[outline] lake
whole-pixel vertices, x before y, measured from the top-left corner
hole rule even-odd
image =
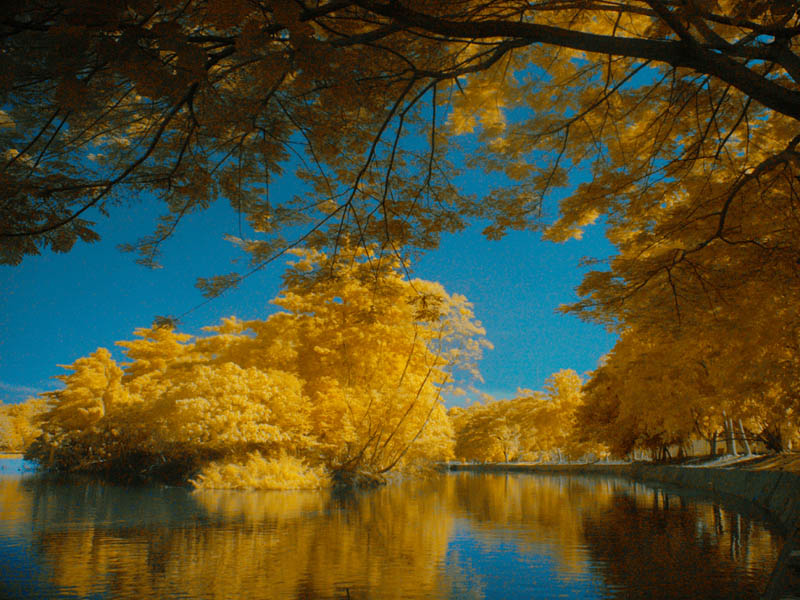
[[[425,598],[494,599],[529,598],[753,599],[763,590],[783,541],[777,527],[757,514],[744,514],[706,498],[610,477],[565,475],[452,473],[419,480],[401,480],[377,489],[352,492],[283,492],[193,491],[174,487],[125,487],[89,481],[57,479],[19,471],[22,462],[0,461],[0,598],[201,598],[262,599]]]

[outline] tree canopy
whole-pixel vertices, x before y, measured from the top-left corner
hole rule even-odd
[[[551,239],[565,239],[602,216],[620,252],[610,270],[588,277],[579,309],[603,316],[643,287],[669,292],[677,305],[725,287],[731,273],[715,268],[723,262],[741,277],[794,277],[797,267],[796,221],[800,58],[795,51],[800,22],[794,2],[753,0],[631,0],[626,2],[489,0],[377,2],[369,0],[224,0],[96,2],[89,0],[10,2],[1,25],[0,82],[3,165],[0,172],[2,261],[11,265],[44,248],[66,252],[76,241],[97,239],[92,220],[150,193],[164,201],[164,217],[155,230],[129,246],[149,265],[183,216],[224,197],[248,220],[253,230],[234,237],[258,266],[294,243],[335,250],[344,233],[363,244],[399,251],[434,247],[441,232],[457,230],[470,218],[487,219],[486,235],[497,238],[510,228],[543,228]],[[295,155],[302,162],[298,174],[310,184],[310,194],[274,204],[268,186]],[[458,169],[481,168],[501,173],[506,181],[482,198],[463,193],[452,183]],[[202,282],[208,294],[215,294],[241,280],[240,273],[211,277]],[[556,220],[546,200],[557,187],[570,186]],[[575,166],[590,167],[591,177],[574,179]]]
[[[50,470],[98,472],[121,478],[161,476],[180,480],[199,472],[196,485],[203,487],[321,487],[334,478],[350,479],[377,478],[394,469],[450,457],[453,434],[443,406],[442,392],[459,384],[461,371],[466,377],[478,376],[474,365],[486,343],[465,297],[447,294],[438,283],[406,279],[396,261],[345,248],[340,251],[351,259],[322,283],[310,276],[325,257],[306,250],[287,272],[283,292],[274,302],[284,310],[264,320],[241,321],[231,317],[197,338],[163,325],[136,330],[138,339],[119,342],[128,361],[119,366],[105,347],[75,361],[61,377],[65,389],[45,394],[49,404],[39,419],[42,433],[28,450],[28,455]]]
[[[491,400],[485,403],[476,403],[466,408],[452,407],[449,412],[455,433],[455,454],[458,459],[477,461],[557,460],[586,458],[590,455],[606,454],[606,435],[595,435],[589,444],[583,439],[587,437],[578,426],[577,416],[580,411],[585,410],[581,377],[572,369],[563,369],[547,377],[543,391],[520,390],[516,398],[509,400]]]

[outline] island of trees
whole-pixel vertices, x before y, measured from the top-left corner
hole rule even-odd
[[[44,415],[29,453],[46,465],[64,469],[134,468],[195,473],[200,485],[297,474],[305,481],[386,471],[427,457],[505,460],[545,453],[566,456],[664,450],[698,438],[712,448],[735,435],[779,451],[796,442],[800,421],[800,70],[798,6],[789,0],[463,1],[454,2],[347,0],[140,0],[100,3],[89,0],[10,2],[0,24],[0,261],[11,266],[43,251],[62,252],[97,239],[94,218],[115,218],[134,197],[159,198],[165,213],[155,228],[126,247],[150,266],[185,216],[223,198],[242,216],[244,227],[229,238],[251,258],[246,271],[204,277],[198,284],[209,298],[224,292],[293,248],[304,248],[277,302],[284,311],[261,322],[224,321],[199,338],[184,335],[168,315],[123,345],[127,359],[119,366],[103,349],[72,364],[63,390],[28,408],[3,409],[3,426],[20,446],[30,442],[25,411]],[[584,383],[567,371],[554,374],[542,391],[445,413],[440,400],[460,371],[470,372],[483,342],[466,301],[404,274],[415,255],[477,219],[492,240],[511,230],[533,230],[556,242],[580,236],[585,227],[601,222],[617,253],[592,265],[567,312],[616,330],[620,341]],[[308,193],[275,200],[269,184],[294,163]],[[496,187],[474,195],[458,188],[458,175],[478,169],[495,174]]]

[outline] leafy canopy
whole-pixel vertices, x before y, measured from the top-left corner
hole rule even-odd
[[[10,1],[0,28],[0,138],[2,145],[0,231],[3,263],[14,264],[44,248],[66,252],[77,240],[94,241],[96,212],[114,214],[133,198],[154,193],[166,209],[155,231],[130,246],[150,265],[183,216],[224,197],[251,225],[234,237],[258,267],[295,243],[335,250],[346,232],[358,243],[395,251],[434,248],[441,232],[458,230],[473,216],[488,220],[486,234],[494,239],[509,229],[544,227],[552,240],[578,235],[582,227],[604,216],[620,252],[610,270],[589,276],[582,291],[588,298],[576,307],[601,319],[618,318],[623,298],[651,286],[687,303],[728,279],[713,266],[730,259],[742,277],[795,274],[800,59],[795,49],[800,23],[795,2],[750,0],[633,0],[625,2],[483,0],[382,2],[371,0],[221,0],[96,2],[89,0]],[[480,199],[462,194],[453,184],[457,165],[503,173],[503,184]],[[292,159],[300,161],[298,175],[309,184],[310,193],[277,203],[270,200],[269,183]],[[201,281],[212,295],[240,282],[243,272]],[[564,185],[573,185],[553,223],[546,199]],[[576,165],[591,168],[589,180],[572,178]]]
[[[589,444],[578,427],[577,414],[585,409],[581,377],[572,369],[564,369],[550,375],[545,382],[544,391],[519,390],[517,398],[509,400],[490,400],[485,403],[476,403],[466,408],[456,407],[450,409],[449,413],[455,432],[455,456],[462,460],[493,461],[540,460],[566,457],[576,459],[591,453],[597,455],[606,453],[603,436],[596,436]]]
[[[335,272],[321,278],[316,272],[327,257],[305,250],[287,272],[285,289],[274,302],[284,310],[264,320],[241,321],[231,317],[198,338],[159,326],[137,330],[138,339],[120,342],[128,361],[120,366],[103,347],[70,365],[63,390],[48,393],[49,409],[40,417],[42,433],[30,449],[29,456],[54,470],[98,471],[122,478],[160,476],[184,479],[200,471],[195,484],[201,487],[317,487],[330,484],[332,478],[361,482],[377,478],[394,469],[414,467],[450,457],[453,434],[442,403],[442,392],[457,385],[462,378],[479,377],[474,365],[487,344],[465,298],[447,294],[439,284],[406,278],[397,262],[358,249],[343,248]]]

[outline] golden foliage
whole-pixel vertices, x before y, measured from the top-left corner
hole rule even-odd
[[[300,459],[282,453],[276,458],[268,459],[259,453],[255,452],[247,456],[246,460],[240,463],[227,461],[209,463],[202,468],[196,479],[191,481],[197,489],[248,489],[281,490],[318,489],[331,486],[330,477],[322,466],[310,467]]]
[[[30,398],[21,403],[15,404],[0,404],[0,451],[15,452],[24,452],[41,433],[37,420],[39,415],[46,409],[45,401],[37,398]]]
[[[575,238],[591,223],[603,223],[616,250],[606,269],[588,272],[569,311],[629,333],[590,394],[599,399],[597,416],[620,425],[608,440],[618,449],[685,439],[690,430],[714,431],[723,409],[778,448],[795,434],[800,403],[797,384],[799,272],[800,140],[800,60],[797,53],[800,17],[794,3],[738,0],[671,3],[655,0],[616,3],[483,1],[331,2],[309,5],[281,0],[99,3],[91,0],[10,3],[0,27],[0,191],[0,261],[13,265],[45,248],[67,252],[77,240],[96,241],[92,211],[111,212],[131,193],[153,193],[163,202],[164,215],[152,234],[129,246],[149,265],[184,216],[224,197],[246,218],[252,231],[233,239],[259,267],[301,240],[316,252],[349,244],[410,253],[435,248],[442,233],[460,230],[470,218],[486,219],[485,236],[496,240],[510,230],[538,229],[555,242]],[[396,346],[386,329],[394,318],[408,319],[407,303],[373,305],[363,289],[335,286],[308,296],[300,267],[280,302],[289,315],[194,342],[258,354],[257,343],[270,344],[282,362],[268,367],[298,377],[312,409],[313,434],[332,466],[365,461],[380,470],[406,457],[399,439],[413,439],[437,410],[429,390],[444,384],[442,365],[417,348],[437,342],[416,332]],[[165,390],[164,423],[194,396],[189,384],[171,387],[156,364],[209,359],[172,356],[186,340],[158,349],[153,332],[153,357],[135,354],[123,384],[103,357],[75,366],[58,427],[46,435],[67,441],[78,426],[96,434],[115,418],[114,404],[140,406],[142,390]],[[280,173],[296,150],[302,159],[296,174],[308,189],[290,200],[269,201],[269,178]],[[498,174],[498,186],[480,198],[464,194],[451,183],[464,168]],[[198,285],[211,297],[241,282],[241,273],[205,277]],[[680,372],[695,374],[699,363],[710,379],[676,400]],[[439,290],[422,286],[414,318],[434,316]],[[631,356],[625,344],[655,350],[659,371]],[[271,437],[272,416],[262,415],[260,429],[242,435],[258,445]],[[296,347],[272,332],[279,322],[296,327]],[[254,355],[228,361],[242,369],[262,368]],[[214,424],[219,439],[233,438],[234,421]],[[319,323],[327,319],[342,321],[332,338]],[[364,353],[359,331],[376,336]],[[403,297],[387,283],[384,301]],[[186,436],[172,441],[193,453]],[[546,211],[558,191],[558,213]],[[414,398],[408,413],[392,409]],[[635,406],[643,406],[641,423],[635,426]],[[354,305],[338,306],[335,298],[347,296]],[[140,431],[126,439],[145,440],[150,432]],[[513,424],[500,435],[513,442]],[[638,378],[628,389],[624,371]],[[452,309],[444,321],[459,325]],[[220,401],[209,393],[207,410]],[[662,340],[670,356],[658,356]]]
[[[669,327],[662,323],[644,323],[628,328],[598,369],[594,371],[585,388],[585,404],[578,413],[583,437],[608,443],[616,455],[624,455],[636,448],[659,450],[671,445],[684,445],[693,440],[707,440],[712,448],[730,430],[732,422],[745,431],[736,431],[736,438],[746,435],[750,442],[761,441],[769,450],[780,451],[797,442],[800,429],[800,398],[795,376],[800,348],[796,315],[779,294],[755,297],[744,296],[732,307],[719,307],[706,316],[706,321],[685,322],[679,327]]]
[[[708,289],[723,289],[733,276],[764,281],[772,271],[795,274],[798,143],[798,15],[791,2],[667,2],[635,0],[610,6],[577,0],[549,3],[490,1],[385,3],[360,0],[305,5],[283,0],[98,3],[93,0],[69,0],[46,5],[12,2],[2,25],[0,142],[2,157],[2,262],[14,264],[46,247],[65,252],[78,240],[97,240],[90,212],[120,210],[115,200],[133,193],[154,192],[164,203],[164,217],[152,234],[131,245],[149,265],[184,216],[224,197],[248,219],[256,235],[237,241],[260,264],[291,244],[287,233],[302,224],[308,246],[335,249],[345,233],[366,247],[428,249],[436,246],[442,232],[460,230],[471,217],[487,217],[486,235],[496,239],[510,229],[543,228],[554,241],[577,236],[589,224],[603,219],[619,249],[609,287],[590,275],[583,290],[593,298],[575,307],[602,319],[619,319],[619,301],[641,290],[675,288],[674,297],[689,306],[699,303]],[[306,162],[297,175],[309,185],[308,194],[271,204],[266,188],[297,150]],[[454,188],[455,163],[502,174],[498,188],[479,199]],[[207,278],[201,283],[211,296],[240,282],[241,273]],[[559,186],[568,188],[557,215],[546,214],[547,200]],[[729,262],[742,268],[718,272],[714,266]]]
[[[484,403],[477,403],[465,408],[452,408],[449,413],[455,431],[456,441],[455,454],[460,460],[487,462],[505,462],[523,460],[561,460],[565,458],[575,459],[590,454],[597,456],[605,454],[605,448],[594,440],[588,442],[577,427],[577,416],[583,405],[582,380],[576,372],[570,369],[564,369],[553,374],[546,380],[543,392],[520,391],[520,396],[511,400],[495,400]]]
[[[305,488],[329,485],[331,474],[345,479],[362,472],[366,478],[451,457],[452,430],[442,404],[442,391],[457,385],[462,377],[477,376],[476,363],[486,342],[465,298],[448,295],[439,284],[404,278],[399,264],[364,251],[344,248],[333,263],[315,252],[300,252],[298,262],[286,274],[284,290],[274,302],[283,310],[266,319],[243,322],[231,317],[196,338],[161,326],[137,330],[138,340],[120,342],[129,361],[118,367],[105,348],[75,362],[63,378],[65,389],[48,395],[51,406],[42,419],[43,434],[29,454],[48,468],[108,472],[123,476],[146,477],[157,474],[184,477],[199,469],[195,485],[206,488]]]

